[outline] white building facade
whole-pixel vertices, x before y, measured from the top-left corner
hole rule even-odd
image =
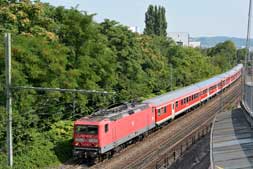
[[[176,43],[177,45],[184,46],[189,46],[189,41],[190,37],[189,33],[183,32],[170,32],[169,34],[168,32],[168,37],[172,38]]]
[[[129,26],[129,28],[128,26],[129,30],[135,33],[139,33],[140,34],[141,33],[139,27],[135,26]]]
[[[198,47],[201,47],[201,42],[196,41],[192,41],[191,37],[190,39],[190,34],[186,32],[170,32],[169,34],[168,32],[168,37],[172,38],[175,41],[177,45],[196,48]]]
[[[189,47],[198,48],[202,47],[201,46],[201,42],[195,41],[190,41],[189,43]]]

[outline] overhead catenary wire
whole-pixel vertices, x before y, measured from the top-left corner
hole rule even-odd
[[[61,92],[78,93],[83,93],[88,94],[90,93],[95,94],[93,93],[100,94],[116,94],[116,92],[109,92],[105,91],[93,90],[77,89],[70,89],[54,88],[39,87],[25,86],[12,86],[11,89],[18,90],[33,90],[42,91]]]

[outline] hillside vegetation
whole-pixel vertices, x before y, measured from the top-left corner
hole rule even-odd
[[[42,168],[59,165],[71,157],[71,142],[73,121],[80,117],[91,113],[100,108],[116,103],[135,99],[142,100],[165,92],[203,80],[228,69],[236,64],[236,49],[233,43],[229,42],[222,43],[211,49],[205,50],[175,46],[174,42],[170,39],[165,37],[142,35],[133,33],[126,27],[115,21],[105,20],[101,23],[97,23],[93,20],[93,16],[77,9],[66,9],[62,7],[56,7],[37,1],[33,2],[26,0],[17,3],[13,0],[0,0],[0,39],[2,39],[5,32],[12,32],[12,80],[14,86],[27,86],[69,88],[114,91],[116,95],[80,94],[73,95],[67,93],[27,91],[15,91],[13,95],[13,125],[14,147],[14,169],[23,169]],[[0,168],[6,168],[6,127],[4,57],[4,45],[1,40],[0,47]],[[172,64],[173,81],[170,81],[170,64]],[[75,100],[75,110],[73,106],[73,100]]]
[[[224,43],[222,42],[228,41],[228,40],[233,42],[237,48],[241,48],[246,46],[246,38],[229,37],[227,36],[217,36],[213,37],[193,37],[192,40],[195,41],[199,41],[201,42],[201,46],[205,48],[208,48],[213,47],[219,43]],[[253,44],[253,39],[251,39],[251,44]]]

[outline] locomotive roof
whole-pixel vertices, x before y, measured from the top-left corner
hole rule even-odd
[[[149,107],[149,105],[145,103],[124,103],[108,109],[106,109],[100,110],[90,115],[91,116],[84,117],[85,120],[94,121],[101,121],[105,119],[116,120],[121,118],[138,112]]]
[[[242,68],[242,64],[240,64],[238,65],[232,69],[224,73],[213,77],[207,80],[202,81],[197,83],[180,89],[166,93],[162,95],[146,100],[142,103],[147,103],[152,104],[158,106],[163,104],[169,101],[171,101],[180,97],[184,96],[193,92],[198,91],[202,88],[210,85],[220,80],[224,79],[230,75],[231,75]]]

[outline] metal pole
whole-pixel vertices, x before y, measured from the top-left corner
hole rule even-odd
[[[13,157],[12,132],[12,106],[11,82],[11,35],[10,33],[6,33],[5,36],[5,52],[6,58],[5,62],[6,72],[6,108],[8,116],[7,127],[7,136],[8,154],[8,164],[11,168],[13,165]]]
[[[249,61],[250,59],[250,40],[251,28],[251,24],[252,10],[252,0],[250,0],[249,3],[249,7],[248,22],[247,35],[246,48],[248,49],[248,53],[246,59],[246,63],[248,59]]]
[[[248,60],[250,63],[250,71],[252,74],[252,67],[253,69],[252,64],[252,60],[250,52],[251,41],[250,40],[251,29],[251,25],[252,9],[252,0],[250,0],[249,5],[249,11],[248,26],[248,32],[247,36],[248,48]],[[250,104],[252,108],[252,95],[250,95]],[[251,84],[253,81],[253,76],[251,73],[250,75],[251,79],[250,77]],[[250,94],[252,94],[251,92],[250,90]]]
[[[246,90],[245,86],[246,88],[247,72],[247,68],[248,60],[250,60],[250,39],[251,29],[251,25],[252,9],[252,0],[249,0],[249,7],[248,20],[247,35],[246,48],[248,52],[245,57],[245,61],[244,76],[245,77],[244,82],[244,99],[246,102],[246,96],[245,94]]]

